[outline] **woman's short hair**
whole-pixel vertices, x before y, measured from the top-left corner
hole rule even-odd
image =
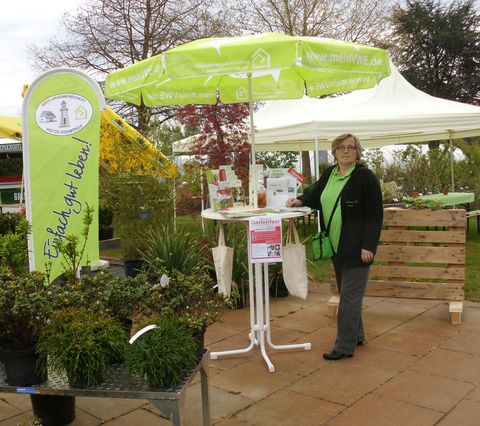
[[[345,133],[338,136],[334,139],[333,140],[331,144],[331,150],[334,157],[336,161],[336,159],[335,154],[334,156],[335,151],[342,142],[349,137],[350,137],[355,141],[355,145],[357,153],[357,161],[361,160],[361,155],[362,149],[359,138],[353,134],[349,133]]]

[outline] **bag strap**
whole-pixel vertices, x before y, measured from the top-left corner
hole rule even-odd
[[[295,223],[293,219],[290,219],[288,222],[287,234],[285,244],[290,244],[292,243],[299,244],[300,242],[299,236],[295,226]]]
[[[220,226],[218,242],[218,246],[224,246],[226,245],[225,241],[225,237],[224,224],[220,222]]]
[[[333,216],[337,207],[343,191],[343,189],[341,190],[337,198],[332,211],[329,218],[327,226],[325,232],[328,236]]]
[[[295,224],[294,220],[292,219],[290,222],[292,227],[292,231],[293,237],[295,244],[300,244],[300,240],[299,237]]]

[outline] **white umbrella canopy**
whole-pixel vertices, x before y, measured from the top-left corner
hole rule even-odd
[[[255,157],[255,142],[252,101],[301,98],[306,92],[309,97],[372,87],[391,73],[386,51],[369,46],[316,37],[294,37],[271,32],[249,36],[202,39],[187,43],[112,73],[106,78],[105,95],[110,98],[150,106],[184,104],[213,104],[219,100],[224,103],[249,102],[252,151],[252,163]]]

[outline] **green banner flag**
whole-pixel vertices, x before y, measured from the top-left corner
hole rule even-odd
[[[100,124],[101,111],[105,108],[104,97],[97,83],[81,71],[65,68],[48,71],[41,76],[30,86],[23,103],[23,117],[24,129],[23,136],[27,218],[31,224],[32,230],[29,240],[29,256],[30,270],[45,271],[49,266],[51,281],[63,272],[61,255],[55,245],[68,235],[77,235],[82,243],[83,218],[87,204],[94,209],[93,220],[81,265],[95,265],[99,263],[98,222],[98,183]]]

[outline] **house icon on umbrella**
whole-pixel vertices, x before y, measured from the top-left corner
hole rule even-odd
[[[260,48],[252,55],[253,67],[254,69],[266,68],[270,67],[270,56],[264,49]]]
[[[249,100],[248,99],[248,92],[246,88],[242,87],[240,87],[236,92],[236,96],[238,100],[245,101]]]

